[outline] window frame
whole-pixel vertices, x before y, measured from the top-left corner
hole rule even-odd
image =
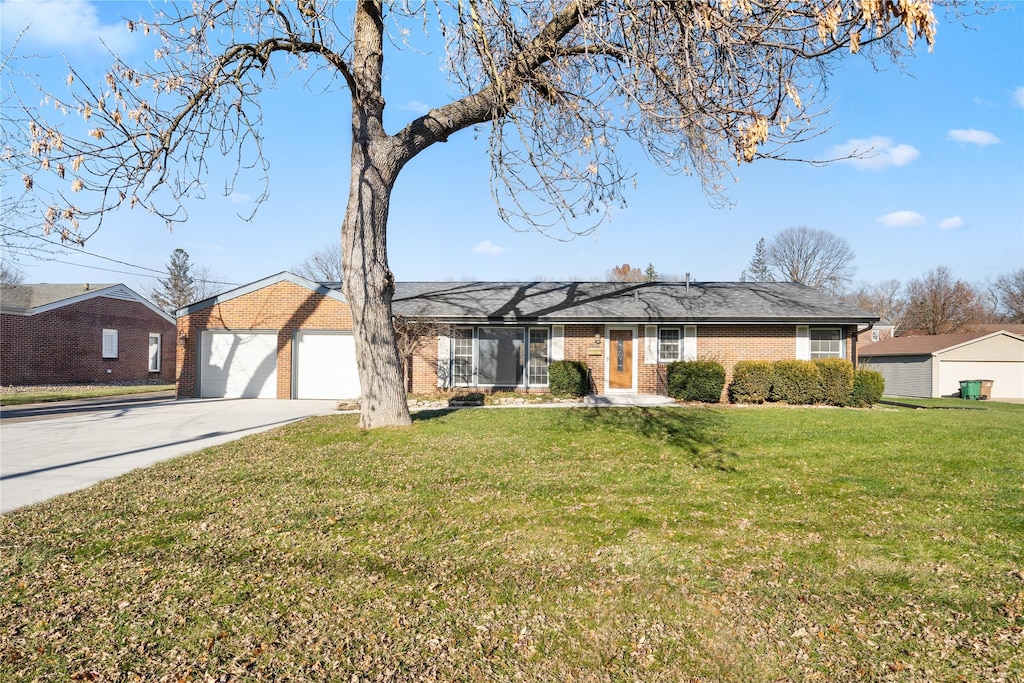
[[[476,385],[476,341],[475,328],[469,327],[456,327],[451,335],[450,358],[452,386],[471,387]],[[459,358],[468,360],[468,372],[463,376],[457,372]],[[469,341],[469,354],[457,353],[457,343]]]
[[[811,326],[808,332],[808,343],[810,355],[810,360],[814,360],[832,358],[837,358],[842,359],[846,357],[845,348],[845,339],[843,327],[837,326]],[[838,345],[837,354],[831,351],[823,352],[815,350],[815,344],[825,342],[834,343]],[[838,333],[838,338],[825,340],[819,339],[815,339],[815,333],[820,333],[823,332],[834,332]]]
[[[679,327],[661,327],[658,331],[658,361],[664,363],[675,362],[682,360],[683,354],[683,330]],[[674,340],[675,352],[674,356],[665,353],[666,345],[670,346],[674,343],[671,340],[667,341],[663,338],[664,332],[674,332],[677,338]]]
[[[481,387],[524,387],[527,380],[528,347],[527,327],[520,325],[510,326],[484,325],[475,328],[474,341],[474,355],[475,359],[474,368],[475,385]],[[516,358],[518,381],[512,383],[502,382],[482,382],[481,342],[491,340],[483,338],[482,333],[488,330],[496,330],[505,332],[517,329],[520,333],[517,339],[520,343],[520,358]]]
[[[162,359],[162,337],[161,333],[149,333],[148,360],[148,372],[154,373],[161,371]],[[153,354],[153,345],[154,339],[156,342],[156,355]]]
[[[548,367],[551,361],[551,350],[552,336],[551,329],[547,327],[528,327],[526,333],[527,340],[526,347],[526,358],[524,375],[524,379],[527,387],[545,387],[549,386],[549,380]],[[542,333],[545,335],[544,344],[543,364],[536,367],[543,368],[544,382],[532,382],[535,357],[533,351],[534,340],[533,337],[534,333]]]
[[[104,359],[118,359],[118,329],[113,329],[103,328],[101,340],[101,357]]]

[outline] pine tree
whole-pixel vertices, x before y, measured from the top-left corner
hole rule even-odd
[[[150,292],[154,302],[162,308],[172,313],[179,308],[194,302],[196,294],[195,285],[195,279],[192,274],[192,266],[190,262],[188,253],[179,248],[172,252],[170,261],[167,266],[168,278],[159,280],[159,285]]]
[[[741,276],[741,281],[762,282],[768,282],[772,280],[769,268],[767,253],[766,240],[762,237],[756,245],[754,254],[750,262],[747,270],[745,270]]]
[[[646,281],[651,282],[655,282],[659,280],[659,275],[655,269],[652,263],[649,263],[646,269],[644,274]]]

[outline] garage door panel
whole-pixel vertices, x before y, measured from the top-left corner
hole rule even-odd
[[[1024,362],[994,362],[940,361],[940,396],[955,396],[959,390],[959,382],[963,380],[974,380],[985,379],[993,381],[992,398],[1024,398]]]
[[[350,333],[338,333],[301,331],[297,334],[295,359],[296,365],[296,385],[295,396],[299,399],[335,399],[358,398],[361,392],[355,358],[354,339]]]
[[[204,332],[202,336],[201,385],[200,396],[212,398],[276,398],[277,370],[277,334],[272,332]]]

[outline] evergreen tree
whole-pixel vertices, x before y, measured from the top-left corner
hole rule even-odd
[[[659,280],[659,275],[655,269],[652,263],[649,263],[646,269],[644,274],[646,281],[650,282],[654,282]]]
[[[766,240],[762,237],[756,244],[755,251],[747,268],[740,277],[741,281],[764,282],[771,281],[767,253]]]
[[[179,308],[194,302],[196,294],[195,281],[188,253],[179,248],[172,252],[170,261],[167,265],[168,278],[159,280],[159,285],[150,292],[151,297],[158,306],[172,313]]]

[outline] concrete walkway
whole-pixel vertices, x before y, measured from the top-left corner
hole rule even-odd
[[[0,513],[45,500],[154,463],[312,416],[335,413],[335,401],[189,399],[180,400],[148,394],[6,408],[0,411]]]

